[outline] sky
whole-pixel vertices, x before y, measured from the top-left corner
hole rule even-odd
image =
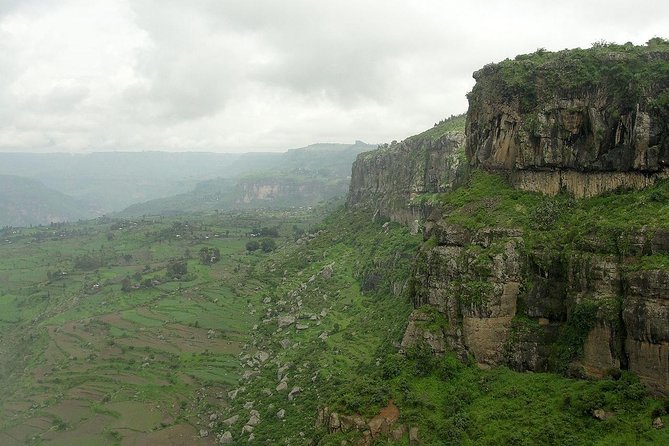
[[[642,44],[654,36],[669,37],[669,2],[662,0],[559,1],[341,0],[0,0],[0,152],[71,152],[160,150],[229,152],[280,151],[319,142],[353,143],[355,139],[374,144],[398,140],[427,129],[443,118],[467,111],[466,93],[473,87],[472,73],[483,65],[541,48],[549,50],[589,46],[600,41]]]

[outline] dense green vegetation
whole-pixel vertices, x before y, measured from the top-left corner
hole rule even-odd
[[[464,133],[466,121],[466,114],[465,113],[458,115],[453,115],[435,124],[432,128],[410,138],[413,139],[429,139],[435,141],[437,140],[447,133],[454,132]]]
[[[619,110],[631,110],[654,90],[652,103],[644,105],[649,107],[666,110],[669,94],[666,90],[657,91],[658,86],[669,84],[669,42],[661,38],[653,38],[644,46],[598,42],[588,49],[574,49],[552,52],[540,49],[530,54],[516,56],[514,60],[506,60],[496,64],[488,64],[474,75],[479,82],[470,95],[478,95],[484,93],[489,100],[498,97],[508,99],[519,98],[522,112],[531,112],[535,107],[539,98],[545,101],[553,97],[563,98],[584,92],[602,89],[610,92],[615,99],[615,104],[609,104],[614,108]]]
[[[325,445],[340,445],[342,440],[354,440],[362,435],[356,430],[333,434],[315,424],[317,411],[325,407],[344,415],[360,415],[369,421],[392,400],[399,410],[399,419],[394,426],[417,426],[423,445],[449,444],[592,445],[661,444],[669,438],[666,432],[651,428],[651,417],[666,413],[665,401],[651,398],[635,376],[627,374],[613,376],[603,381],[573,380],[554,374],[522,374],[502,367],[489,371],[458,361],[451,353],[441,358],[431,356],[429,348],[410,350],[405,357],[396,351],[410,308],[406,287],[396,287],[407,279],[406,270],[418,241],[403,228],[391,223],[387,233],[381,222],[370,224],[364,216],[339,213],[326,220],[323,233],[305,243],[286,248],[279,257],[267,259],[266,269],[257,269],[274,286],[266,311],[288,312],[291,300],[301,302],[297,324],[303,320],[309,327],[300,331],[291,327],[277,330],[276,322],[260,323],[254,337],[258,348],[276,353],[256,379],[249,381],[228,414],[243,414],[232,430],[235,440],[245,421],[243,405],[248,401],[261,401],[262,423],[253,430],[257,442],[283,443],[285,438],[292,438],[291,444],[308,444],[313,438]],[[564,338],[565,354],[569,355],[572,344],[582,342],[583,330],[590,323],[591,309],[586,304]],[[384,436],[374,444],[409,444],[406,431],[401,440],[393,441]],[[274,389],[280,382],[277,373],[288,375],[286,391]],[[593,409],[602,409],[608,414],[605,422],[592,417]],[[327,316],[315,323],[309,316],[327,309]],[[302,390],[293,400],[287,400],[287,393],[296,386]],[[437,313],[429,323],[438,325],[446,322]],[[330,277],[322,274],[329,264],[334,266]],[[283,339],[290,339],[287,349],[279,346]],[[285,418],[279,419],[274,414],[285,409]],[[370,281],[376,285],[363,292]]]
[[[512,188],[506,180],[498,175],[477,171],[469,178],[467,187],[463,187],[450,194],[433,194],[428,198],[444,206],[444,215],[447,221],[473,230],[488,226],[523,229],[528,248],[541,247],[552,249],[568,258],[571,249],[596,249],[600,252],[623,257],[633,254],[640,254],[629,267],[646,268],[655,265],[669,265],[669,259],[659,254],[652,255],[644,246],[636,246],[632,239],[646,227],[656,230],[669,230],[669,223],[665,217],[669,212],[669,182],[663,181],[643,190],[633,191],[620,190],[592,198],[576,200],[567,193],[551,197],[536,193],[522,191]]]

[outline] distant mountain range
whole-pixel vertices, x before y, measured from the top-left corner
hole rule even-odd
[[[94,217],[117,212],[123,215],[164,214],[219,209],[265,206],[276,207],[311,204],[346,192],[352,164],[359,153],[375,149],[376,146],[357,141],[353,144],[317,144],[281,153],[254,152],[239,154],[143,152],[118,152],[79,154],[0,153],[0,175],[4,176],[0,198],[0,225],[18,226]]]

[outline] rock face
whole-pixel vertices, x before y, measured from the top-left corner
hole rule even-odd
[[[472,167],[506,171],[515,185],[522,189],[554,194],[565,188],[579,197],[587,197],[618,188],[640,188],[666,176],[669,165],[669,133],[667,100],[669,84],[667,72],[669,48],[656,42],[645,47],[617,47],[549,53],[537,53],[497,64],[490,64],[473,74],[477,83],[469,96],[466,143],[468,159]]]
[[[644,383],[662,392],[669,392],[669,270],[629,267],[643,255],[665,256],[669,251],[667,230],[645,226],[627,235],[629,247],[613,253],[606,245],[621,242],[609,234],[593,232],[585,242],[561,251],[529,244],[522,230],[483,227],[473,231],[450,223],[436,206],[424,226],[424,245],[417,257],[412,291],[414,310],[401,345],[404,350],[421,342],[440,355],[446,346],[484,366],[507,365],[517,370],[557,370],[602,377],[613,369],[628,369],[638,374]],[[469,97],[466,131],[466,156],[470,168],[489,170],[506,176],[516,188],[554,195],[566,189],[578,198],[590,197],[618,188],[642,188],[669,176],[669,43],[652,40],[646,47],[616,46],[551,53],[541,52],[485,67],[474,75],[477,82]],[[438,312],[445,321],[434,324],[434,312]],[[388,178],[403,177],[388,171]]]
[[[423,203],[412,201],[421,194],[449,191],[462,175],[459,169],[463,168],[464,134],[460,132],[446,132],[435,137],[434,129],[407,139],[399,143],[393,142],[374,151],[359,154],[353,166],[350,187],[347,202],[349,208],[366,208],[381,216],[406,225],[416,225],[416,220],[420,221],[424,219],[430,209]],[[450,119],[462,119],[460,116]]]
[[[281,205],[287,203],[293,203],[297,205],[309,205],[314,204],[321,200],[346,193],[348,184],[345,178],[339,178],[330,181],[320,178],[253,178],[240,180],[236,187],[238,196],[234,204],[241,206],[264,203]]]
[[[507,365],[517,370],[545,371],[578,368],[588,375],[602,377],[611,369],[627,369],[636,373],[648,386],[663,392],[669,391],[669,270],[629,271],[625,262],[630,260],[601,252],[573,251],[568,257],[538,248],[526,249],[522,230],[486,228],[473,232],[442,222],[427,221],[424,238],[437,240],[436,246],[422,249],[417,258],[413,288],[413,303],[416,308],[409,322],[402,344],[404,349],[421,342],[429,346],[436,355],[444,352],[444,343],[464,357],[470,355],[482,366]],[[641,246],[649,246],[657,234],[641,233],[632,237]],[[577,344],[565,344],[567,331],[582,333]],[[438,324],[425,322],[434,310],[444,317],[445,322]],[[571,350],[580,354],[566,355]]]

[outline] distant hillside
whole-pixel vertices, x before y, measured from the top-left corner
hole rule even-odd
[[[44,224],[88,218],[96,216],[94,209],[67,195],[49,188],[37,181],[17,176],[0,175],[0,226],[23,226]]]
[[[249,153],[239,154],[203,153],[129,152],[119,152],[80,154],[56,154],[0,153],[0,175],[16,175],[41,181],[45,185],[80,200],[91,204],[107,213],[121,210],[133,204],[190,192],[199,182],[221,178],[238,178],[252,172],[263,171],[275,172],[302,169],[319,172],[323,176],[348,176],[353,162],[358,153],[374,149],[374,146],[358,141],[353,144],[317,144],[281,153]]]
[[[198,183],[191,191],[132,205],[115,215],[121,216],[158,215],[174,215],[191,212],[211,211],[219,209],[278,208],[301,206],[309,206],[337,196],[344,197],[348,189],[352,164],[358,154],[377,147],[357,141],[354,145],[334,144],[317,144],[279,154],[253,153],[244,154],[232,164],[228,170],[228,177],[209,180]],[[230,172],[238,172],[239,176],[235,178],[230,177]]]

